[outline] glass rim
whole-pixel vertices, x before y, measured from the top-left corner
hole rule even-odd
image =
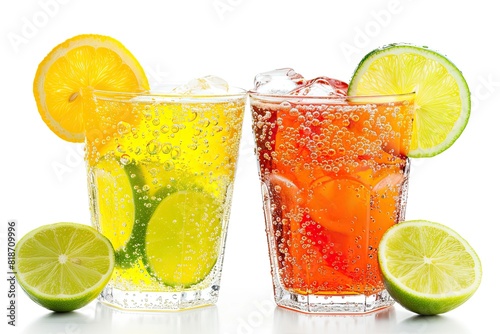
[[[130,98],[138,97],[166,99],[172,98],[175,99],[208,99],[239,98],[237,97],[245,98],[249,91],[242,88],[230,86],[227,93],[210,94],[206,93],[179,93],[166,90],[155,89],[143,90],[131,92],[119,91],[105,90],[93,89],[91,93],[93,97],[107,99],[113,99],[120,100]]]
[[[339,95],[326,96],[310,95],[312,96],[302,95],[276,94],[260,93],[254,90],[248,91],[249,97],[264,100],[273,101],[288,100],[297,101],[304,100],[308,101],[312,100],[338,102],[344,101],[363,102],[377,102],[381,99],[381,102],[394,101],[401,101],[414,99],[416,95],[416,92],[412,92],[392,94],[366,95],[338,96]]]

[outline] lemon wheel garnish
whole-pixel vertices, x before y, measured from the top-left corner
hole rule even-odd
[[[363,58],[355,71],[348,89],[348,95],[388,95],[415,92],[415,105],[416,109],[414,118],[412,139],[409,157],[432,157],[448,149],[462,133],[469,119],[471,104],[469,88],[462,74],[455,65],[444,56],[427,48],[401,44],[392,44],[385,47],[372,51]]]
[[[145,255],[144,260],[150,274],[165,284],[174,287],[189,287],[202,281],[210,273],[218,258],[222,234],[222,207],[212,195],[202,191],[186,190],[176,192],[166,197],[160,203],[153,214],[148,224],[145,239]]]
[[[84,102],[92,89],[103,90],[132,92],[150,89],[144,70],[134,56],[119,41],[107,36],[86,34],[76,36],[56,46],[39,65],[34,81],[33,90],[39,113],[44,121],[53,132],[63,139],[72,142],[84,142],[84,122],[83,115],[85,111]]]

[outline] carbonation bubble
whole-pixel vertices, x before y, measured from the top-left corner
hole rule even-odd
[[[151,175],[151,176],[155,177],[158,173],[158,169],[153,167],[154,168],[150,168],[148,171]]]
[[[173,170],[175,165],[173,161],[168,160],[164,162],[163,168],[167,171]]]
[[[282,108],[286,110],[286,109],[290,109],[291,107],[290,101],[289,103],[288,101],[284,101],[280,104],[281,108]]]
[[[151,112],[151,106],[149,105],[145,105],[143,109],[142,108],[142,112],[144,116],[147,120],[151,120],[152,117]]]
[[[171,153],[170,153],[172,158],[175,159],[176,159],[180,156],[181,152],[181,148],[178,146],[173,146],[172,149]]]
[[[195,128],[193,133],[195,136],[199,136],[202,132],[202,129],[198,128]]]
[[[131,163],[131,159],[129,155],[125,154],[123,154],[120,158],[120,163],[123,165],[127,165]]]
[[[190,122],[194,121],[197,117],[197,112],[191,111],[188,116],[188,121]]]
[[[147,145],[147,150],[149,154],[156,154],[159,152],[161,145],[160,143],[155,140],[151,140]]]
[[[163,125],[160,129],[162,133],[166,134],[167,132],[168,134],[169,129],[168,125]]]
[[[162,147],[162,151],[164,154],[168,154],[170,153],[172,149],[172,145],[169,143],[164,143]]]
[[[130,132],[131,126],[130,124],[124,121],[119,121],[117,125],[117,130],[120,135],[122,135],[126,134]]]

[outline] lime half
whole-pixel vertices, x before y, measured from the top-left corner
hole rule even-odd
[[[145,263],[150,274],[165,284],[174,287],[188,287],[202,281],[210,272],[218,258],[222,232],[222,207],[211,194],[201,191],[184,190],[176,192],[164,198],[157,207],[148,224],[145,239]]]
[[[348,95],[385,95],[400,94],[412,92],[416,93],[415,102],[416,108],[413,126],[412,140],[409,157],[432,157],[444,151],[451,146],[462,133],[469,119],[471,104],[469,88],[462,74],[454,64],[444,56],[427,48],[401,44],[392,44],[370,52],[362,59],[351,80],[348,90]]]
[[[18,282],[32,300],[49,309],[58,312],[68,312],[82,307],[97,297],[111,277],[114,264],[114,250],[109,240],[92,227],[73,223],[57,223],[40,227],[26,234],[16,245],[16,266]]]
[[[380,267],[386,288],[392,297],[404,307],[411,311],[424,315],[433,315],[447,312],[462,304],[472,296],[479,286],[482,274],[480,259],[469,244],[458,234],[450,228],[438,223],[420,220],[415,220],[394,225],[384,235],[380,243],[378,256]]]

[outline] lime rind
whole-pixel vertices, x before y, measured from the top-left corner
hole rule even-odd
[[[407,44],[391,44],[380,48],[376,49],[366,55],[361,61],[353,75],[348,90],[348,95],[384,95],[401,94],[416,91],[416,111],[412,144],[409,156],[415,158],[432,157],[445,151],[455,142],[465,129],[470,116],[471,103],[470,90],[462,73],[450,60],[437,52],[424,47],[419,47]],[[378,76],[367,73],[369,68],[385,57],[395,56],[396,66],[387,66],[377,72]],[[458,96],[453,103],[449,103],[450,98],[443,87],[457,85],[454,90],[458,92]],[[426,59],[418,59],[418,66],[413,68],[407,65],[409,61],[403,57],[422,56]],[[438,91],[445,91],[443,96],[435,96]],[[358,89],[361,85],[365,89]],[[452,123],[452,128],[448,125]]]
[[[114,251],[111,242],[94,228],[85,225],[73,223],[56,223],[39,227],[26,234],[16,245],[16,277],[21,287],[33,301],[46,308],[58,312],[69,312],[84,306],[96,298],[110,279],[113,272],[114,262]],[[83,288],[78,293],[68,293],[68,291],[57,291],[70,284]],[[58,251],[63,254],[70,250],[70,259],[66,265],[60,265]],[[78,256],[78,252],[87,251],[94,252],[98,250],[107,252],[96,256]],[[61,268],[47,271],[48,265],[47,261],[52,257],[54,265]],[[72,236],[64,236],[56,230],[74,230]],[[72,247],[75,241],[88,243],[76,247]],[[57,248],[47,243],[57,241]],[[95,266],[96,262],[102,262],[99,266]],[[54,276],[55,271],[62,275]],[[86,262],[84,267],[82,262]],[[56,281],[60,278],[61,282]],[[104,269],[103,273],[100,269]]]
[[[422,315],[433,315],[447,312],[459,306],[469,299],[479,287],[482,278],[481,263],[479,258],[474,250],[465,239],[452,229],[441,224],[423,220],[414,220],[400,223],[390,228],[384,235],[380,243],[378,257],[384,283],[389,293],[396,301],[409,310]],[[432,249],[440,261],[447,257],[446,252],[458,252],[448,263],[438,263],[436,271],[432,274],[427,268],[423,269],[423,253],[427,252]],[[465,288],[459,285],[465,281],[469,284]],[[422,234],[424,230],[434,231],[432,233]],[[440,243],[433,242],[436,238],[440,238]],[[445,288],[446,291],[441,291],[435,287]],[[470,263],[469,269],[465,267],[465,263]],[[420,283],[423,288],[417,288]],[[436,289],[429,293],[429,289]],[[419,248],[425,248],[424,252]],[[444,246],[445,242],[448,247]],[[448,248],[453,245],[452,249]],[[399,271],[396,275],[395,271]]]

